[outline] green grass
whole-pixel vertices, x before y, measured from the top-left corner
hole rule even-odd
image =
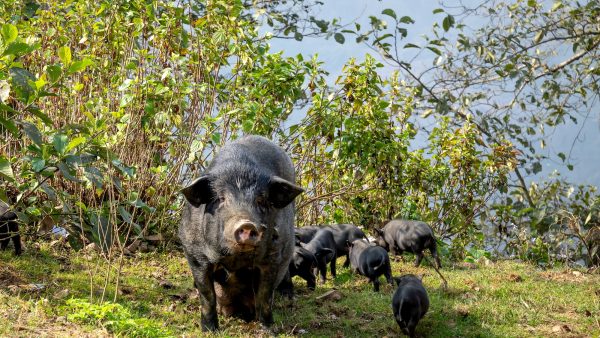
[[[52,248],[45,244],[37,248],[31,247],[21,257],[15,258],[10,251],[0,253],[0,336],[131,336],[135,337],[202,336],[199,324],[199,302],[192,287],[192,279],[186,261],[180,253],[139,254],[124,260],[118,290],[115,290],[118,261],[109,264],[95,253],[74,252],[60,246]],[[449,283],[448,290],[441,289],[441,281],[432,268],[425,266],[414,268],[410,260],[393,262],[394,276],[407,273],[422,274],[431,302],[430,310],[418,326],[417,335],[423,337],[545,337],[549,336],[600,337],[600,275],[563,268],[543,270],[526,263],[503,261],[479,265],[449,264],[442,270]],[[317,287],[314,292],[307,291],[304,280],[294,279],[297,294],[293,302],[277,296],[275,306],[275,323],[271,333],[284,337],[300,335],[314,337],[370,337],[399,336],[399,330],[392,316],[390,304],[394,288],[384,283],[380,292],[375,294],[365,278],[354,274],[342,266],[340,258],[337,278]],[[257,323],[245,323],[235,319],[220,317],[221,331],[209,337],[234,337],[267,336]],[[319,300],[315,298],[335,287],[343,296],[340,300]],[[29,291],[8,285],[26,285],[32,283],[45,285],[41,291]]]

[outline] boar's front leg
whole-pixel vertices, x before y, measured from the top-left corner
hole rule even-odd
[[[273,292],[275,285],[276,275],[271,266],[261,269],[261,274],[260,281],[255,301],[255,307],[258,320],[265,326],[269,326],[274,323],[272,312],[273,296]]]
[[[200,261],[192,257],[188,257],[194,281],[194,286],[198,289],[201,306],[201,327],[203,331],[214,331],[218,329],[218,319],[216,307],[216,296],[214,287],[213,266],[207,261]]]

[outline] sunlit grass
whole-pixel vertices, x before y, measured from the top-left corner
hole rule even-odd
[[[124,259],[118,291],[115,290],[118,259],[109,264],[96,253],[75,253],[64,248],[53,248],[43,245],[39,248],[30,248],[18,259],[9,252],[0,252],[0,316],[7,319],[0,327],[0,336],[75,335],[101,336],[115,334],[121,336],[201,336],[199,303],[185,259],[178,253],[141,254]],[[407,273],[422,274],[431,302],[430,310],[417,327],[417,336],[436,337],[460,336],[465,337],[583,336],[598,336],[600,332],[600,276],[563,268],[543,270],[526,263],[502,261],[489,264],[453,265],[448,262],[442,271],[450,284],[447,290],[442,289],[442,282],[432,268],[427,266],[413,267],[410,260],[392,262],[394,276]],[[314,292],[308,290],[304,281],[296,277],[294,281],[296,294],[293,302],[278,296],[275,303],[275,324],[271,329],[277,336],[344,337],[368,337],[399,336],[399,330],[392,316],[391,297],[396,288],[386,284],[383,278],[381,292],[375,293],[367,279],[352,273],[349,268],[343,268],[340,258],[337,278],[332,280],[329,272],[326,284],[319,284]],[[224,337],[269,336],[257,323],[244,323],[236,319],[220,317],[220,332],[207,336]],[[342,294],[339,300],[317,300],[318,296],[334,288]],[[44,288],[38,291],[28,291],[7,287],[11,285],[26,285],[31,283],[42,284]],[[114,318],[93,315],[107,307],[116,309]]]

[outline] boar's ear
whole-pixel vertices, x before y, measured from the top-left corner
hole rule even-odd
[[[304,191],[301,187],[295,185],[288,181],[277,176],[272,176],[269,183],[268,188],[268,198],[271,203],[277,208],[283,208],[292,202],[294,198]]]
[[[383,230],[376,228],[374,228],[375,232],[380,236],[383,236],[384,235]]]
[[[213,200],[215,195],[212,189],[210,182],[209,176],[205,175],[200,177],[190,184],[190,185],[183,189],[181,191],[185,197],[188,202],[195,207],[198,207],[203,204],[206,204]]]

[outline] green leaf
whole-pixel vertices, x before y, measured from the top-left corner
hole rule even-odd
[[[97,168],[93,167],[84,167],[85,172],[84,174],[87,179],[94,184],[97,188],[101,189],[103,186],[104,179],[102,173]]]
[[[406,43],[408,44],[405,44],[403,48],[421,48],[421,47],[415,44],[411,43]]]
[[[533,0],[528,0],[527,3],[529,7],[536,7],[537,3],[537,1]]]
[[[382,14],[387,15],[395,19],[397,18],[395,11],[389,8],[382,10]]]
[[[71,140],[66,147],[65,151],[68,152],[79,145],[85,142],[86,140],[86,138],[82,136],[78,137],[77,137]]]
[[[250,133],[254,127],[254,121],[250,120],[244,120],[242,123],[242,128],[245,133]]]
[[[132,225],[137,235],[139,235],[142,233],[142,229],[139,224],[135,223],[132,216],[123,206],[118,206],[118,210],[123,220],[127,223]]]
[[[558,154],[559,159],[560,157],[563,162],[566,160],[566,155],[564,153],[560,152]]]
[[[334,37],[335,41],[339,43],[339,44],[343,44],[345,42],[345,38],[343,34],[339,33],[335,33]]]
[[[221,133],[215,132],[217,133],[212,134],[211,138],[214,143],[218,145],[219,143],[220,145],[221,137]]]
[[[59,154],[63,155],[66,149],[68,143],[68,139],[67,135],[61,134],[55,134],[53,139],[53,143],[54,147]]]
[[[410,24],[414,24],[415,22],[411,17],[407,16],[404,16],[400,18],[399,22],[401,23]]]
[[[37,11],[41,6],[41,5],[35,2],[30,0],[25,3],[25,5],[23,9],[23,13],[25,17],[30,19],[34,17]]]
[[[58,55],[60,59],[64,65],[69,65],[71,62],[71,51],[69,46],[63,46],[58,49]]]
[[[67,236],[67,239],[70,245],[73,250],[78,251],[82,249],[84,244],[82,240],[81,239],[81,231],[69,231],[70,236]]]
[[[88,58],[84,58],[83,60],[77,61],[72,63],[68,70],[69,73],[74,73],[85,70],[85,68],[91,65],[93,65],[93,62]]]
[[[6,45],[12,42],[17,38],[18,34],[18,30],[15,25],[9,24],[4,24],[1,31],[2,37],[4,41],[5,46]]]
[[[128,177],[133,177],[135,173],[135,168],[124,165],[120,160],[116,159],[112,160],[111,163],[125,175],[130,176]]]
[[[51,82],[55,82],[59,79],[62,72],[62,69],[60,65],[51,65],[46,68],[46,71],[48,75]]]
[[[303,35],[299,32],[295,32],[294,35],[295,40],[300,41],[304,40],[303,39]]]
[[[11,55],[20,56],[25,54],[29,52],[31,48],[27,43],[19,42],[12,42],[12,43],[8,45],[8,47],[4,50],[3,55]]]
[[[42,158],[36,157],[32,159],[31,164],[35,172],[39,172],[43,170],[46,166],[46,163],[44,159]]]
[[[48,115],[47,115],[38,108],[39,107],[33,106],[31,106],[26,110],[31,113],[37,117],[41,119],[44,124],[48,126],[52,126],[52,121]]]
[[[440,50],[438,48],[430,46],[425,47],[430,50],[435,53],[435,54],[440,55],[442,54]]]
[[[33,142],[39,146],[41,146],[43,142],[42,136],[37,127],[34,125],[30,123],[26,122],[22,122],[21,124],[24,132]]]
[[[535,175],[536,174],[542,171],[542,166],[540,162],[534,162],[532,165],[532,171]]]
[[[16,98],[25,103],[29,103],[29,99],[35,92],[29,83],[30,80],[35,82],[35,76],[25,69],[16,67],[10,68],[12,88],[16,95]]]
[[[75,172],[70,166],[63,162],[59,162],[58,164],[57,162],[57,166],[64,177],[69,180],[74,182],[78,182],[81,183],[82,181],[76,177],[74,176]]]
[[[433,10],[433,14],[443,13],[444,11],[444,9],[440,8],[435,9]]]
[[[13,122],[12,120],[4,118],[3,116],[0,116],[0,125],[1,125],[12,133],[13,136],[17,136],[18,134],[18,130],[16,126]]]
[[[0,175],[11,182],[15,180],[14,178],[14,174],[11,166],[10,161],[3,156],[0,155]]]
[[[447,15],[444,19],[442,24],[444,31],[446,31],[447,32],[453,25],[454,27],[455,20],[453,16],[449,15]]]

